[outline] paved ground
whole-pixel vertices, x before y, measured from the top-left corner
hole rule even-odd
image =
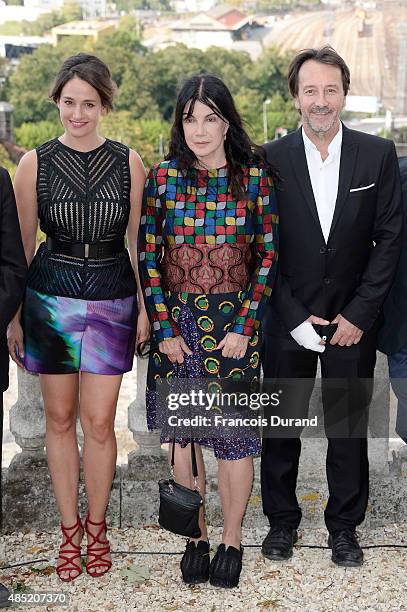
[[[179,568],[180,555],[164,555],[163,552],[178,552],[184,549],[183,539],[158,529],[154,524],[138,530],[112,530],[110,536],[115,551],[133,551],[131,555],[115,554],[113,570],[101,578],[93,579],[85,574],[69,585],[60,582],[54,571],[53,561],[0,571],[0,581],[23,590],[30,589],[39,592],[62,592],[70,597],[69,612],[102,612],[109,610],[124,612],[135,610],[153,612],[191,610],[220,611],[231,610],[235,611],[266,610],[323,612],[380,611],[407,610],[405,594],[407,563],[407,549],[365,549],[365,565],[361,568],[339,568],[331,562],[329,550],[297,548],[292,559],[284,564],[264,560],[258,548],[245,547],[244,564],[239,587],[230,591],[212,587],[208,584],[188,588],[181,580]],[[2,539],[8,550],[8,564],[43,558],[48,559],[56,554],[59,535],[46,533],[15,534]],[[379,531],[361,531],[361,543],[366,546],[375,543],[407,543],[407,526],[389,526]],[[310,529],[300,533],[300,543],[326,545],[326,531]],[[259,544],[266,533],[266,529],[245,531],[244,544]],[[211,529],[210,540],[215,544],[219,542],[220,529]],[[41,611],[50,608],[36,606],[29,609]],[[157,553],[146,556],[140,552]]]
[[[191,610],[207,610],[211,612],[260,610],[319,612],[379,611],[407,610],[405,591],[407,568],[407,549],[382,548],[365,550],[365,565],[359,569],[345,569],[336,567],[330,560],[330,553],[327,549],[297,548],[292,560],[284,564],[266,561],[261,555],[259,546],[267,531],[266,527],[244,531],[244,565],[239,588],[229,591],[212,587],[208,584],[190,588],[182,583],[179,568],[180,554],[162,554],[182,552],[185,540],[159,529],[156,525],[147,525],[140,529],[113,529],[109,532],[113,549],[116,553],[112,572],[97,580],[84,574],[71,584],[61,583],[55,573],[54,565],[60,539],[58,531],[46,532],[16,533],[0,538],[0,567],[29,561],[28,565],[0,570],[0,581],[23,594],[28,591],[62,593],[69,595],[68,612],[102,612],[106,611],[129,612],[133,610],[153,612]],[[135,394],[136,381],[134,372],[126,375],[120,399],[116,423],[119,452],[118,463],[126,463],[128,451],[136,446],[127,427],[127,409]],[[388,525],[379,530],[361,529],[361,545],[407,543],[407,525]],[[321,529],[306,529],[300,533],[300,544],[326,546],[326,531]],[[6,394],[6,423],[8,427],[8,409],[16,400],[16,371],[12,366],[10,391]],[[4,462],[5,466],[19,448],[12,441],[10,433],[6,430]],[[220,542],[219,528],[211,528],[210,537],[213,546]],[[30,610],[41,611],[54,609],[46,606],[30,606]],[[44,559],[39,565],[32,562],[38,559]],[[133,554],[122,554],[129,550]]]

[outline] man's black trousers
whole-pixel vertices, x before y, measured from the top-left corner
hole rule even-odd
[[[328,439],[326,462],[326,472],[329,490],[329,498],[324,514],[328,532],[344,529],[353,529],[364,520],[369,490],[369,471],[367,451],[367,415],[373,389],[373,377],[376,358],[376,334],[367,334],[359,344],[348,349],[328,346],[322,354],[290,345],[289,341],[265,334],[263,338],[262,362],[265,381],[283,390],[280,414],[306,417],[317,371],[318,356],[321,360],[321,382],[325,432]],[[267,437],[274,432],[264,432],[261,467],[263,510],[272,525],[282,525],[293,528],[298,528],[302,516],[296,495],[296,487],[301,445],[301,437]]]

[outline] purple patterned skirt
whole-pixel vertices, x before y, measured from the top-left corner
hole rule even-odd
[[[27,371],[43,374],[66,374],[80,371],[108,375],[117,375],[131,370],[134,356],[137,314],[137,302],[135,296],[118,299],[97,301],[63,297],[43,294],[28,288],[24,302],[22,319],[24,332],[25,354],[24,363]]]

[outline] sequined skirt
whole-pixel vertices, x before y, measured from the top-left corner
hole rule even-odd
[[[240,359],[224,358],[217,346],[229,329],[242,303],[242,292],[215,294],[172,293],[168,292],[166,302],[172,318],[179,325],[180,314],[186,311],[192,315],[194,323],[193,329],[183,326],[182,335],[190,347],[195,338],[190,337],[195,335],[202,358],[202,375],[211,380],[228,378],[242,382],[252,383],[258,381],[260,374],[260,332],[255,331],[249,342],[245,356]],[[147,423],[150,430],[157,428],[157,404],[158,390],[161,383],[172,379],[174,368],[167,356],[160,353],[157,347],[151,351],[148,367],[146,400],[147,408]],[[213,447],[216,458],[231,460],[261,454],[261,444],[259,436],[247,437],[222,437],[222,430],[218,428],[217,437],[193,437],[198,444]],[[188,438],[176,438],[182,447],[188,445]],[[161,436],[162,443],[170,440],[168,433]]]

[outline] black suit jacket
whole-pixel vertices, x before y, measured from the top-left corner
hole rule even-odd
[[[25,285],[27,266],[21,238],[19,223],[13,189],[9,175],[5,169],[0,168],[0,393],[8,387],[8,353],[6,341],[6,329],[9,322],[14,315],[22,299]]]
[[[402,220],[400,179],[395,148],[391,141],[343,127],[343,134],[337,199],[329,237],[326,244],[320,225],[308,169],[301,129],[265,146],[268,159],[277,169],[282,179],[277,189],[280,218],[280,247],[278,275],[271,299],[271,315],[266,322],[264,332],[285,337],[295,344],[288,333],[313,314],[331,321],[339,313],[366,333],[376,322],[384,300],[389,290],[400,253]],[[367,187],[356,191],[351,190]]]
[[[379,331],[378,340],[378,348],[382,351],[388,354],[393,354],[400,350],[407,342],[407,157],[399,158],[399,163],[402,185],[403,213],[404,217],[403,238],[403,242],[401,254],[394,282],[383,306],[384,322]]]

